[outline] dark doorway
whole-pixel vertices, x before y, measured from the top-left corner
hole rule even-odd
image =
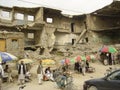
[[[72,46],[75,42],[75,39],[72,39]]]
[[[75,23],[71,23],[71,32],[74,32],[74,27]]]
[[[85,38],[86,43],[88,43],[88,37]]]

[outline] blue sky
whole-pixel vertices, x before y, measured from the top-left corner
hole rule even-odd
[[[63,13],[68,14],[74,15],[75,14],[85,14],[90,13],[103,7],[112,3],[114,1],[112,0],[0,0],[0,5],[5,6],[11,7],[14,6],[29,7],[33,7],[44,6],[46,7],[59,9],[63,11]]]

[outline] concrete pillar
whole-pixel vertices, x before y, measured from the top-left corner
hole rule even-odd
[[[27,23],[28,21],[28,14],[24,14],[24,22]]]
[[[39,9],[36,15],[35,16],[35,21],[38,22],[43,22],[43,11],[44,9],[43,8],[39,8]]]
[[[43,29],[41,33],[40,39],[40,43],[42,47],[47,48],[47,40],[48,42],[47,38],[48,39],[46,31],[46,27],[43,27]]]
[[[13,15],[11,10],[10,13],[10,20],[12,21],[13,20],[13,16],[11,15]]]
[[[35,33],[35,43],[36,45],[40,45],[40,39],[42,30],[40,29],[41,30],[37,30]]]
[[[11,21],[13,22],[15,19],[15,15],[14,8],[12,8],[11,15]]]
[[[91,25],[91,16],[92,15],[88,14],[86,16],[86,24],[87,30],[90,30],[92,26]]]
[[[0,8],[0,23],[1,21],[1,17],[2,19],[1,14],[2,8],[1,10]]]

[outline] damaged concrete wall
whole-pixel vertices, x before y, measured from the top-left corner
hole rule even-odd
[[[89,38],[91,45],[92,43],[99,44],[106,44],[104,45],[109,44],[107,45],[112,44],[110,45],[115,44],[119,44],[120,42],[120,31],[117,31],[117,32],[113,30],[114,31],[107,31],[93,32],[91,31],[89,34]]]
[[[28,27],[27,29],[28,24],[31,24],[37,22],[37,19],[40,23],[40,21],[43,21],[43,9],[41,8],[24,8],[20,7],[22,8],[18,7],[8,8],[2,7],[0,10],[0,24],[4,26],[8,26],[7,25],[14,28],[12,28],[12,29],[8,27],[5,27],[7,31],[22,32],[25,34],[25,46],[29,46],[39,44],[40,42],[40,37],[42,29],[42,28],[41,24],[41,22],[39,26],[41,26],[41,27],[34,27],[29,29]],[[28,38],[28,34],[29,34],[32,33],[34,34],[34,38]],[[7,18],[3,18],[3,14],[6,14],[7,12]],[[30,20],[29,18],[30,16]],[[4,11],[6,12],[3,12]]]
[[[74,32],[72,33],[81,33],[85,28],[84,22],[86,21],[86,15],[81,15],[83,16],[79,16],[75,18],[73,17],[71,21],[71,23],[74,23]]]
[[[50,53],[52,49],[53,49],[55,41],[56,38],[54,34],[55,28],[53,28],[48,25],[46,25],[42,31],[40,41],[40,46],[45,49],[44,52],[44,54],[48,55],[49,53],[49,51]]]
[[[115,44],[119,44],[120,42],[119,35],[120,37],[119,31],[120,23],[119,25],[120,19],[120,17],[119,16],[109,15],[99,15],[99,14],[97,15],[89,14],[87,18],[88,20],[87,24],[88,28],[88,30],[89,30],[87,34],[88,34],[89,42],[91,45],[94,43],[97,45],[100,44],[104,45],[102,44],[109,44],[107,45],[112,44],[110,45]]]
[[[77,16],[72,18],[66,17],[59,12],[61,11],[55,10],[44,9],[44,14],[43,18],[44,16],[44,21],[47,23],[51,24],[55,27],[57,31],[66,32],[71,32],[71,23],[74,23],[73,27],[74,29],[74,33],[80,33],[84,28],[84,22],[86,18],[85,16],[81,17],[78,16],[77,18]],[[47,22],[47,18],[51,18],[52,20],[52,22],[51,23]]]
[[[56,39],[55,44],[56,45],[60,46],[58,45],[62,46],[60,45],[69,45],[67,44],[72,45],[72,39],[76,39],[79,35],[73,34],[71,32],[71,34],[59,32],[55,32]]]
[[[33,30],[28,30],[30,31],[26,30],[22,30],[23,34],[24,33],[25,38],[24,41],[25,39],[24,43],[26,43],[24,45],[26,46],[35,45],[35,31]]]
[[[48,23],[50,27],[52,27],[56,28],[56,30],[60,30],[64,32],[71,32],[69,31],[70,29],[70,21],[68,17],[68,19],[64,18],[62,18],[64,17],[60,14],[61,13],[56,10],[57,11],[52,10],[54,11],[47,9],[45,9],[44,12],[44,21],[45,21],[47,25]],[[46,20],[51,19],[51,22],[50,22]],[[65,21],[60,21],[63,20]],[[52,26],[50,26],[50,25],[51,25]]]
[[[56,38],[55,45],[63,45],[72,44],[72,40],[74,39],[75,40],[79,35],[82,31],[83,29],[84,31],[85,25],[84,27],[84,22],[86,18],[85,16],[80,17],[78,16],[72,18],[66,17],[62,15],[61,15],[60,11],[56,10],[50,10],[52,9],[48,10],[50,9],[44,9],[44,20],[47,24],[48,25],[49,25],[48,31],[51,31],[49,28],[53,27],[51,28],[55,29],[55,33],[54,31]],[[52,22],[51,23],[47,22],[47,18],[53,19],[52,20]]]
[[[12,23],[12,9],[10,9],[0,8],[0,22],[2,22],[4,24],[8,25]],[[6,15],[5,16],[5,14],[6,14]]]
[[[19,57],[23,57],[24,53],[24,34],[22,33],[17,33],[13,32],[15,33],[9,32],[1,32],[0,35],[0,39],[4,40],[3,39],[5,40],[5,44],[4,42],[5,46],[5,51],[10,53]]]
[[[43,22],[43,8],[42,7],[40,8],[39,9],[36,14],[35,17],[35,22]]]
[[[112,16],[114,17],[106,16],[99,16],[91,15],[90,18],[91,23],[90,24],[90,29],[93,30],[99,30],[103,29],[103,30],[117,27],[120,27],[120,17],[116,17]]]
[[[34,37],[35,41],[35,45],[39,45],[40,43],[41,38],[42,34],[42,30],[36,30],[35,33]]]
[[[48,41],[47,42],[48,48],[51,48],[52,49],[55,43],[56,37],[54,34],[55,30],[55,28],[50,27],[52,28],[49,27],[45,27],[46,32],[47,36],[47,38],[50,38],[46,40]]]

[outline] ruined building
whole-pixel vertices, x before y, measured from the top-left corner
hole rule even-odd
[[[92,35],[95,35],[90,38],[94,38],[89,40],[93,40],[97,43],[101,43],[110,45],[119,44],[120,44],[120,1],[114,1],[112,4],[105,7],[90,14],[89,19],[90,23],[88,24],[90,28],[89,28],[94,34]]]
[[[10,52],[14,54],[17,52],[24,54],[24,49],[31,48],[35,49],[39,48],[40,54],[49,54],[54,48],[58,49],[63,48],[67,48],[67,49],[79,47],[84,49],[83,46],[84,45],[92,50],[95,46],[95,44],[98,49],[101,45],[106,44],[110,45],[115,44],[119,44],[120,42],[120,30],[119,32],[120,26],[120,16],[119,18],[120,10],[120,2],[115,0],[112,4],[105,7],[90,14],[84,15],[72,16],[68,16],[61,14],[61,11],[59,10],[43,7],[30,8],[18,7],[9,8],[9,7],[0,6],[0,32],[1,30],[0,43],[1,43],[6,42],[4,46],[0,45],[0,50]],[[18,50],[14,50],[12,51],[8,45],[9,40],[8,42],[7,39],[11,37],[11,42],[19,43],[16,46],[20,48]],[[7,35],[5,39],[4,33],[6,36],[9,32],[11,36]]]
[[[76,39],[85,28],[86,15],[74,16],[72,18],[64,16],[61,13],[61,11],[55,9],[45,8],[46,7],[30,8],[16,7],[10,8],[1,6],[0,9],[0,29],[1,31],[12,32],[24,33],[24,38],[21,39],[24,40],[24,48],[33,47],[39,47],[41,51],[39,52],[41,53],[45,53],[50,52],[53,48],[54,46],[58,47],[62,47],[66,45],[72,45],[74,44]],[[18,46],[20,46],[19,44]]]

